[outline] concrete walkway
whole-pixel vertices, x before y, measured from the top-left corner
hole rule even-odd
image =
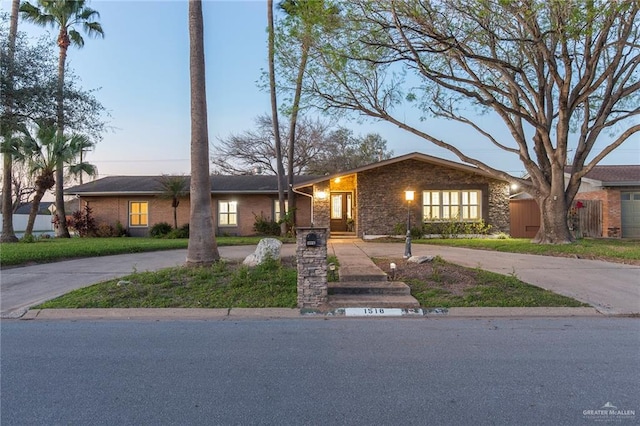
[[[613,315],[640,314],[640,267],[597,261],[495,252],[437,246],[413,244],[413,255],[438,255],[450,262],[470,267],[477,267],[503,274],[514,274],[521,280],[588,303],[604,314]],[[129,274],[135,271],[149,271],[183,264],[186,258],[186,250],[167,251],[130,254],[70,260],[61,262],[6,269],[0,271],[0,318],[16,318],[22,316],[30,307],[78,288]],[[329,240],[329,254],[335,254],[337,245],[344,244],[351,254],[348,260],[352,267],[357,267],[359,262],[368,263],[370,257],[402,258],[405,243],[386,243],[364,242],[360,240]],[[231,259],[242,259],[255,250],[255,246],[238,246],[234,247],[220,247],[221,257]],[[295,256],[295,245],[287,244],[282,249],[283,256]]]

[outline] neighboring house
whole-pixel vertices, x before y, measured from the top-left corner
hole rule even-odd
[[[38,215],[51,215],[55,210],[55,202],[40,201],[39,206]],[[32,203],[24,203],[19,206],[16,210],[14,214],[27,215],[31,214]]]
[[[593,237],[630,238],[640,238],[640,165],[600,165],[595,167],[583,178],[570,213],[578,216],[580,234]],[[512,197],[511,206],[511,236],[516,237],[534,237],[540,224],[540,212],[537,204],[528,194],[520,193]],[[570,166],[566,166],[565,180],[570,178]]]
[[[55,206],[53,202],[42,201],[39,205],[39,209],[35,219],[33,231],[35,235],[46,234],[50,234],[54,229],[52,221],[52,214],[55,210]],[[12,218],[13,226],[14,231],[18,237],[21,237],[26,228],[31,210],[32,206],[32,203],[24,203],[18,207]],[[2,217],[0,214],[0,227],[2,224]]]
[[[583,179],[576,200],[590,201],[597,200],[602,203],[601,227],[603,236],[612,237],[640,237],[640,165],[602,165],[594,167]],[[570,174],[565,174],[567,180]]]
[[[398,224],[404,224],[411,217],[412,227],[426,221],[456,220],[458,216],[464,221],[482,221],[491,225],[494,232],[509,232],[509,186],[507,182],[493,178],[478,168],[418,153],[412,153],[329,176],[296,176],[294,188],[297,194],[297,226],[327,227],[334,236],[348,234],[365,237],[397,234]],[[98,222],[114,223],[119,220],[129,231],[130,235],[147,235],[150,226],[161,221],[172,223],[171,201],[157,197],[162,191],[158,176],[118,176],[101,179],[65,190],[66,195],[74,195],[89,204]],[[218,234],[252,235],[255,216],[262,215],[269,220],[279,218],[277,198],[277,180],[275,176],[253,176],[212,176],[212,212]],[[187,196],[180,204],[178,210],[179,225],[189,221],[189,202]],[[407,190],[413,191],[414,201],[407,202],[404,195]]]

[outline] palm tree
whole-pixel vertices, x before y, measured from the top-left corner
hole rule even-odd
[[[184,176],[163,175],[159,180],[163,190],[162,194],[160,194],[160,198],[166,199],[170,199],[173,210],[174,229],[178,229],[177,218],[177,210],[181,198],[188,194],[188,179]]]
[[[42,124],[37,127],[35,139],[27,131],[22,141],[22,147],[20,160],[27,161],[30,174],[35,176],[35,193],[25,232],[25,237],[31,236],[36,216],[39,210],[40,202],[47,191],[54,187],[56,183],[56,176],[59,166],[63,165],[63,177],[65,169],[72,175],[76,175],[81,172],[94,175],[96,171],[95,166],[85,163],[74,163],[80,151],[93,146],[84,135],[61,136],[54,125]]]
[[[204,266],[211,265],[220,258],[215,237],[212,214],[211,201],[211,184],[209,170],[209,151],[207,117],[204,47],[204,35],[202,9],[202,4],[200,0],[190,0],[188,9],[190,44],[190,71],[191,121],[191,175],[190,192],[191,196],[190,211],[190,229],[186,264],[192,266]]]
[[[13,110],[13,100],[12,96],[13,88],[13,66],[15,54],[15,48],[17,35],[19,0],[13,0],[12,5],[9,37],[7,50],[8,72],[8,95],[6,98],[6,109],[9,126],[3,125],[3,142],[2,146],[3,168],[2,207],[3,225],[0,241],[5,242],[18,242],[13,226],[13,206],[11,186],[13,154],[11,149],[14,130]]]
[[[64,77],[66,57],[69,46],[74,45],[80,48],[84,46],[84,39],[75,27],[80,27],[88,36],[105,36],[101,24],[94,20],[100,16],[98,12],[88,7],[85,0],[38,0],[38,6],[25,2],[19,7],[24,19],[41,26],[50,26],[59,30],[57,41],[59,50],[57,92],[56,97],[57,109],[57,132],[61,138],[64,132],[64,120],[63,97]],[[56,232],[57,237],[70,238],[66,220],[66,216],[64,207],[63,186],[64,177],[62,163],[56,167],[56,184],[55,197],[56,211],[59,227]]]

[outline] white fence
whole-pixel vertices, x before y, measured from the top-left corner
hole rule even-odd
[[[33,231],[34,235],[45,234],[52,234],[54,231],[54,227],[52,221],[54,215],[37,215],[35,221]],[[25,214],[13,214],[13,226],[17,236],[21,237],[26,228],[28,221],[29,215]],[[0,227],[2,224],[2,215],[0,215]]]

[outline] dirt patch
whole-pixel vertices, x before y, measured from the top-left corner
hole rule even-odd
[[[409,262],[401,258],[376,258],[373,262],[390,276],[392,275],[390,265],[392,262],[396,264],[395,280],[410,283],[419,281],[428,287],[445,290],[452,295],[457,296],[462,296],[464,291],[480,284],[478,277],[477,271],[457,265],[448,263],[438,259],[420,264]]]

